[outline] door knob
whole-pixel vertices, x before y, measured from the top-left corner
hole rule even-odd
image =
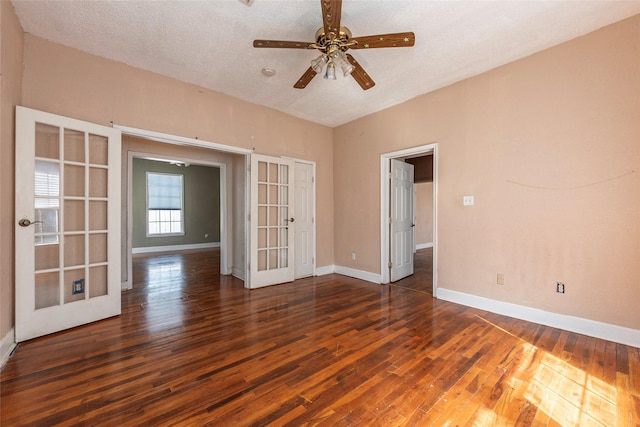
[[[18,223],[21,227],[27,227],[33,224],[39,223],[43,223],[43,221],[30,221],[29,219],[23,218],[24,219],[20,219]]]
[[[285,217],[284,221],[287,222],[293,222],[295,221],[294,218],[286,219]]]

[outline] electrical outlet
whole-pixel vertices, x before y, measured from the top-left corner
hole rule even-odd
[[[84,293],[85,292],[84,287],[85,283],[84,279],[81,279],[73,281],[72,286],[72,295]]]
[[[504,274],[500,273],[498,273],[497,276],[497,284],[500,285],[504,285]]]
[[[356,260],[356,253],[354,252],[352,252],[351,256],[352,260]]]
[[[561,293],[564,294],[565,292],[565,284],[561,282],[557,282],[556,291],[557,293]]]
[[[206,238],[210,237],[209,236],[209,235],[205,233],[204,236]]]
[[[470,206],[474,205],[474,196],[470,195],[466,196],[463,196],[463,205],[466,206]]]

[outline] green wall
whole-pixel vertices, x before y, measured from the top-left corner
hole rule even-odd
[[[133,211],[132,248],[137,248],[157,246],[199,244],[220,242],[220,169],[216,167],[193,165],[182,167],[165,162],[143,159],[133,158],[132,207]],[[184,220],[185,234],[180,236],[146,237],[146,172],[154,172],[178,174],[184,174]]]

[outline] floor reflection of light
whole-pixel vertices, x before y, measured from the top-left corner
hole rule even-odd
[[[616,418],[616,389],[602,381],[567,363],[545,352],[537,366],[528,387],[525,397],[557,422],[566,425],[597,425],[610,426]]]
[[[527,342],[485,319],[479,318],[522,342],[514,353],[520,353],[522,357],[517,366],[513,367],[511,375],[507,383],[512,390],[503,392],[499,400],[521,396],[540,411],[548,418],[563,426],[609,426],[624,423],[624,414],[618,414],[616,403],[619,398],[618,389],[549,353]],[[473,425],[507,425],[505,418],[489,408],[481,408],[476,414]]]
[[[157,292],[161,288],[167,288],[167,292],[174,288],[181,288],[184,286],[183,267],[181,261],[173,261],[169,262],[149,265],[147,271],[147,286],[153,289],[153,292]]]
[[[181,260],[169,261],[148,265],[147,270],[147,285],[149,288],[148,297],[144,306],[145,310],[145,315],[149,330],[155,332],[166,330],[178,327],[183,323],[185,303],[174,301],[177,298],[184,299],[183,289],[186,284],[183,274],[183,265]]]

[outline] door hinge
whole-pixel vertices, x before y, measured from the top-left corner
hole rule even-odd
[[[392,218],[390,216],[389,218],[389,224],[393,223],[392,222]]]
[[[311,182],[314,183],[315,183],[315,177],[311,177]]]
[[[389,269],[393,268],[393,263],[390,261],[388,264],[388,268],[391,268]]]
[[[311,223],[314,224],[315,222],[315,218],[312,217],[311,219]]]

